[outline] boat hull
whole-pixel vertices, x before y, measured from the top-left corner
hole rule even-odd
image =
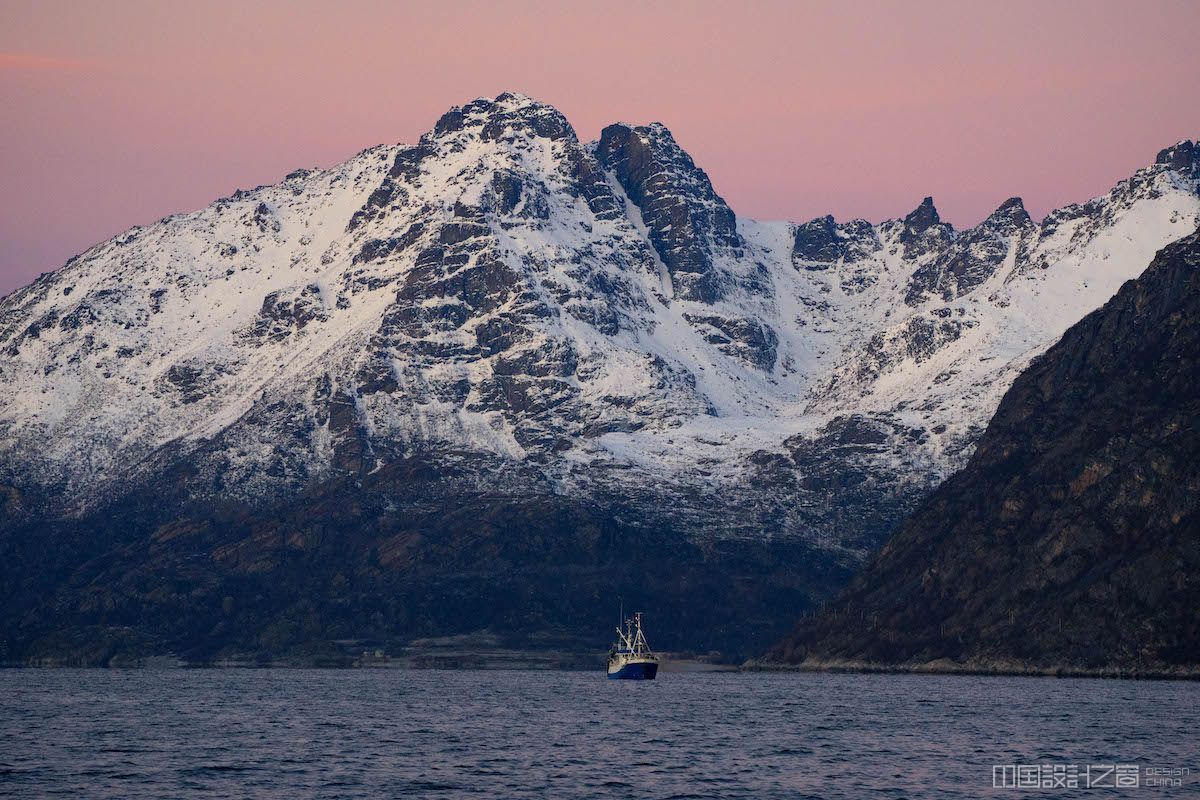
[[[635,680],[651,680],[655,679],[659,665],[654,662],[631,662],[623,665],[616,669],[609,668],[608,679]]]

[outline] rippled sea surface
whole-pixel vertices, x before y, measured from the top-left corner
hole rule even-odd
[[[421,797],[582,798],[1017,797],[1030,791],[992,788],[994,764],[1135,763],[1145,767],[1191,767],[1192,776],[1175,788],[1036,790],[1038,796],[1195,797],[1199,789],[1200,684],[1031,678],[704,673],[664,673],[654,682],[607,681],[601,672],[202,670],[2,670],[0,674],[0,795],[17,797],[190,798],[210,797],[337,798]]]

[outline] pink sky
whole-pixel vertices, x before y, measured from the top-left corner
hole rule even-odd
[[[416,140],[450,106],[513,88],[558,106],[587,141],[610,121],[665,122],[740,216],[803,220],[825,213],[878,220],[902,215],[931,193],[944,217],[961,226],[975,224],[1009,195],[1022,195],[1033,215],[1102,193],[1177,139],[1200,137],[1200,2],[1140,2],[654,3],[380,2],[65,2],[0,0],[0,294],[125,228],[200,207],[236,189],[277,180],[296,167],[334,164],[375,143]]]

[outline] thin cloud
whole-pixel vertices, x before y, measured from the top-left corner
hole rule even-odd
[[[81,60],[27,53],[0,52],[0,73],[17,72],[71,72],[83,70],[88,66],[87,62]]]

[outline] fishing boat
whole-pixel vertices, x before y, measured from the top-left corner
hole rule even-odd
[[[617,627],[616,631],[618,636],[609,653],[607,663],[608,679],[654,680],[659,664],[659,657],[652,652],[643,633],[641,612],[635,612],[632,618],[628,618],[623,621],[623,627]]]

